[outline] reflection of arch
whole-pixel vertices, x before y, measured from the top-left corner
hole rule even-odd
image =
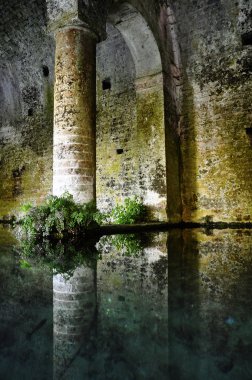
[[[111,11],[108,19],[109,23],[107,27],[107,40],[97,46],[97,107],[98,111],[97,124],[97,197],[99,206],[105,208],[107,204],[113,204],[128,196],[139,195],[144,198],[144,203],[148,205],[154,218],[161,220],[166,219],[166,166],[163,79],[161,59],[156,41],[148,25],[142,15],[130,5],[124,3],[116,9]]]

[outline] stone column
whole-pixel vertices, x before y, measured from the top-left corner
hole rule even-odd
[[[56,45],[55,68],[54,113],[54,137],[53,160],[53,195],[60,195],[66,191],[72,193],[76,202],[86,202],[95,199],[95,178],[96,166],[95,143],[96,101],[96,35],[87,28],[76,26],[59,29],[55,35]]]

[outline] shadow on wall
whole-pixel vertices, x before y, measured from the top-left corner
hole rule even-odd
[[[0,66],[0,105],[1,103],[0,115],[1,127],[4,120],[4,124],[8,124],[8,121],[10,121],[17,117],[21,112],[21,106],[20,95],[21,97],[18,79],[16,75],[16,69],[14,65],[10,63],[7,63]],[[4,132],[1,128],[1,133],[4,134]],[[1,135],[0,136],[1,141]]]
[[[194,102],[193,89],[186,77],[184,77],[183,100],[182,107],[181,130],[181,143],[182,167],[181,179],[182,185],[182,198],[183,212],[182,217],[183,221],[189,221],[193,220],[194,213],[197,209],[197,205],[198,201],[197,196],[197,189],[196,185],[197,181],[196,174],[197,149],[196,142],[195,117]]]

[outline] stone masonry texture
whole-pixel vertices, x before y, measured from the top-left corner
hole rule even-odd
[[[46,5],[43,1],[39,2],[28,0],[22,2],[13,0],[3,0],[0,4],[1,21],[0,26],[0,167],[0,219],[11,214],[19,208],[20,204],[30,200],[40,201],[52,190],[52,141],[54,58],[54,39],[46,33]]]
[[[0,219],[12,215],[24,201],[40,202],[52,190],[53,164],[53,121],[54,41],[66,35],[69,43],[64,46],[65,52],[61,59],[68,61],[69,69],[65,75],[71,103],[78,100],[74,107],[83,123],[90,124],[85,115],[92,118],[91,125],[95,124],[95,104],[90,105],[91,99],[95,99],[95,71],[97,91],[96,98],[97,204],[102,208],[109,208],[128,196],[141,195],[150,209],[150,218],[155,219],[177,221],[251,221],[252,207],[252,145],[251,79],[252,65],[252,7],[250,1],[184,0],[159,1],[149,0],[129,0],[126,6],[122,0],[103,1],[101,7],[97,1],[76,1],[74,8],[69,11],[66,0],[35,1],[2,0],[0,7],[2,17],[0,28],[1,46],[0,85]],[[73,191],[81,193],[81,188],[94,186],[94,165],[89,167],[91,172],[83,174],[77,163],[78,159],[95,161],[94,144],[89,144],[89,152],[69,158],[66,168],[54,166],[58,176],[63,175],[65,185],[73,174],[88,178],[77,184],[68,184]],[[97,71],[95,67],[93,47],[89,49],[90,34],[78,31],[75,36],[70,26],[77,29],[84,26],[97,36]],[[74,85],[69,82],[71,75],[78,71],[78,59],[83,63]],[[80,83],[87,73],[90,77],[85,79],[94,83],[92,90]],[[83,134],[78,132],[78,136],[67,137],[68,144],[73,146]],[[72,113],[66,128],[80,123]],[[71,63],[69,52],[75,50],[76,61]],[[150,52],[161,60],[148,59]],[[67,102],[67,89],[65,89],[62,102]],[[61,95],[56,86],[55,99]],[[56,55],[56,73],[60,72]],[[145,21],[135,25],[133,19]],[[141,45],[143,35],[147,40]],[[88,100],[87,92],[93,95]],[[56,32],[54,40],[51,30]],[[89,110],[86,114],[84,103]]]
[[[53,181],[53,191],[55,195],[60,195],[66,191],[71,192],[75,200],[81,202],[87,202],[95,198],[95,84],[95,42],[94,37],[81,29],[76,28],[60,30],[56,36],[55,84],[54,125]]]

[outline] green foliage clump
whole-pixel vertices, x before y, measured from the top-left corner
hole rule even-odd
[[[112,210],[109,216],[109,219],[112,223],[117,224],[131,224],[143,221],[145,219],[146,213],[146,207],[143,203],[138,197],[133,197],[135,198],[127,198],[125,199],[123,204],[121,205],[116,205]]]
[[[20,259],[19,262],[20,268],[25,269],[29,269],[31,268],[31,264],[25,260],[24,259]]]
[[[124,256],[131,257],[139,257],[143,252],[147,242],[147,238],[145,234],[118,234],[116,235],[105,235],[100,238],[98,243],[97,248],[101,255],[109,252],[115,250]]]
[[[25,216],[20,220],[20,224],[28,235],[30,236],[38,234],[43,236],[56,235],[62,236],[68,234],[72,235],[77,234],[86,229],[86,230],[97,225],[95,218],[97,212],[96,207],[94,202],[90,202],[85,204],[78,204],[74,202],[72,194],[66,193],[59,197],[50,195],[46,200],[45,203],[35,207],[28,205],[24,205],[21,210],[25,212]]]
[[[35,207],[30,204],[23,205],[21,209],[24,214],[19,223],[28,236],[40,235],[44,237],[52,235],[56,236],[60,238],[67,235],[78,235],[101,224],[107,223],[118,224],[133,224],[144,220],[146,213],[146,209],[141,200],[137,197],[125,199],[124,204],[115,206],[109,214],[102,213],[97,210],[94,202],[90,202],[85,204],[79,204],[74,202],[72,195],[67,192],[60,197],[52,195],[46,198],[44,203]]]
[[[94,235],[94,230],[100,224],[107,222],[118,224],[131,224],[143,220],[145,215],[145,207],[142,202],[136,197],[132,199],[126,198],[123,205],[117,205],[108,215],[97,211],[94,201],[84,204],[75,203],[72,195],[68,193],[64,193],[61,197],[49,196],[44,203],[36,207],[30,204],[23,205],[22,208],[24,215],[18,223],[26,233],[25,239],[21,233],[21,255],[20,266],[24,269],[29,269],[31,265],[30,261],[38,262],[52,269],[54,273],[64,273],[70,276],[79,265],[95,266],[100,255],[95,246],[95,241],[90,239],[91,235],[87,234],[88,230],[92,231],[92,238],[97,239],[98,233]],[[140,240],[133,235],[119,235],[113,237],[109,243],[121,251],[127,256],[138,256],[142,251],[142,245]]]
[[[143,245],[140,239],[136,235],[132,234],[125,234],[120,235],[116,235],[112,237],[111,242],[112,246],[114,246],[118,251],[123,253],[125,255],[123,256],[135,257],[139,256],[142,253],[143,249]]]

